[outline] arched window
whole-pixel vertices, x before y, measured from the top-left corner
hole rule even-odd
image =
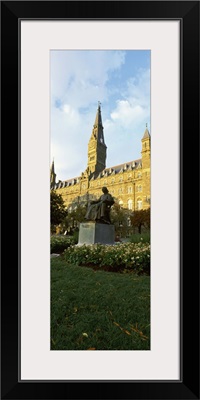
[[[142,201],[139,197],[139,199],[137,199],[137,209],[140,210],[142,209]]]
[[[128,209],[131,210],[132,210],[133,202],[130,198],[128,201]]]
[[[119,201],[120,208],[124,207],[123,206],[123,202],[124,201],[120,200]]]
[[[132,186],[128,187],[128,193],[131,194],[132,192],[132,187],[130,187]]]

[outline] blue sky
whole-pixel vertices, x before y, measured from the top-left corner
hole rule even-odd
[[[100,100],[105,142],[107,146],[107,154],[106,167],[111,167],[129,161],[134,160],[141,157],[141,140],[147,124],[150,134],[150,51],[137,50],[121,51],[88,50],[84,51],[52,50],[50,71],[51,81],[50,87],[51,101],[51,146],[50,162],[54,158],[57,180],[64,180],[78,176],[87,168],[87,147],[95,119],[98,104]]]

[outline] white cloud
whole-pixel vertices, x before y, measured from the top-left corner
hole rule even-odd
[[[150,70],[146,70],[141,72],[137,78],[132,78],[127,81],[126,88],[124,91],[123,96],[126,99],[118,99],[116,102],[116,106],[114,110],[110,113],[110,119],[105,122],[110,130],[112,125],[120,125],[124,127],[129,127],[138,126],[138,124],[144,122],[146,117],[149,121],[150,115]]]
[[[125,127],[131,126],[129,125],[133,123],[138,119],[142,119],[144,112],[143,108],[139,105],[132,107],[129,101],[125,100],[118,100],[116,109],[111,114],[111,120],[115,123],[119,123]]]
[[[125,52],[119,51],[114,52],[106,51],[85,51],[81,52],[73,51],[62,51],[60,52],[52,52],[51,57],[51,96],[53,104],[58,98],[62,103],[68,103],[78,108],[83,107],[87,107],[94,102],[94,99],[99,99],[104,102],[108,96],[106,84],[108,80],[110,72],[119,69],[125,60]]]
[[[107,161],[109,166],[113,165],[113,159],[118,164],[141,157],[141,141],[147,122],[149,128],[150,122],[150,70],[142,70],[137,76],[128,80],[122,94],[122,98],[116,100],[116,104],[109,116],[104,122],[104,126],[106,134],[106,143],[108,147],[108,157]]]

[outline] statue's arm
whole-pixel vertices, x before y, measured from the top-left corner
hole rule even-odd
[[[99,198],[98,200],[94,200],[89,203],[91,204],[96,204],[100,202],[101,200]]]
[[[111,195],[110,197],[109,195],[109,198],[105,200],[105,203],[108,205],[112,206],[114,204],[114,200]]]

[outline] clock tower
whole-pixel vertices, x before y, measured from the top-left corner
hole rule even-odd
[[[95,121],[93,127],[92,133],[88,144],[88,162],[87,167],[89,174],[93,174],[95,178],[99,173],[105,169],[106,165],[106,154],[107,146],[105,145],[104,138],[102,121],[101,114],[101,110],[100,103],[99,101]]]

